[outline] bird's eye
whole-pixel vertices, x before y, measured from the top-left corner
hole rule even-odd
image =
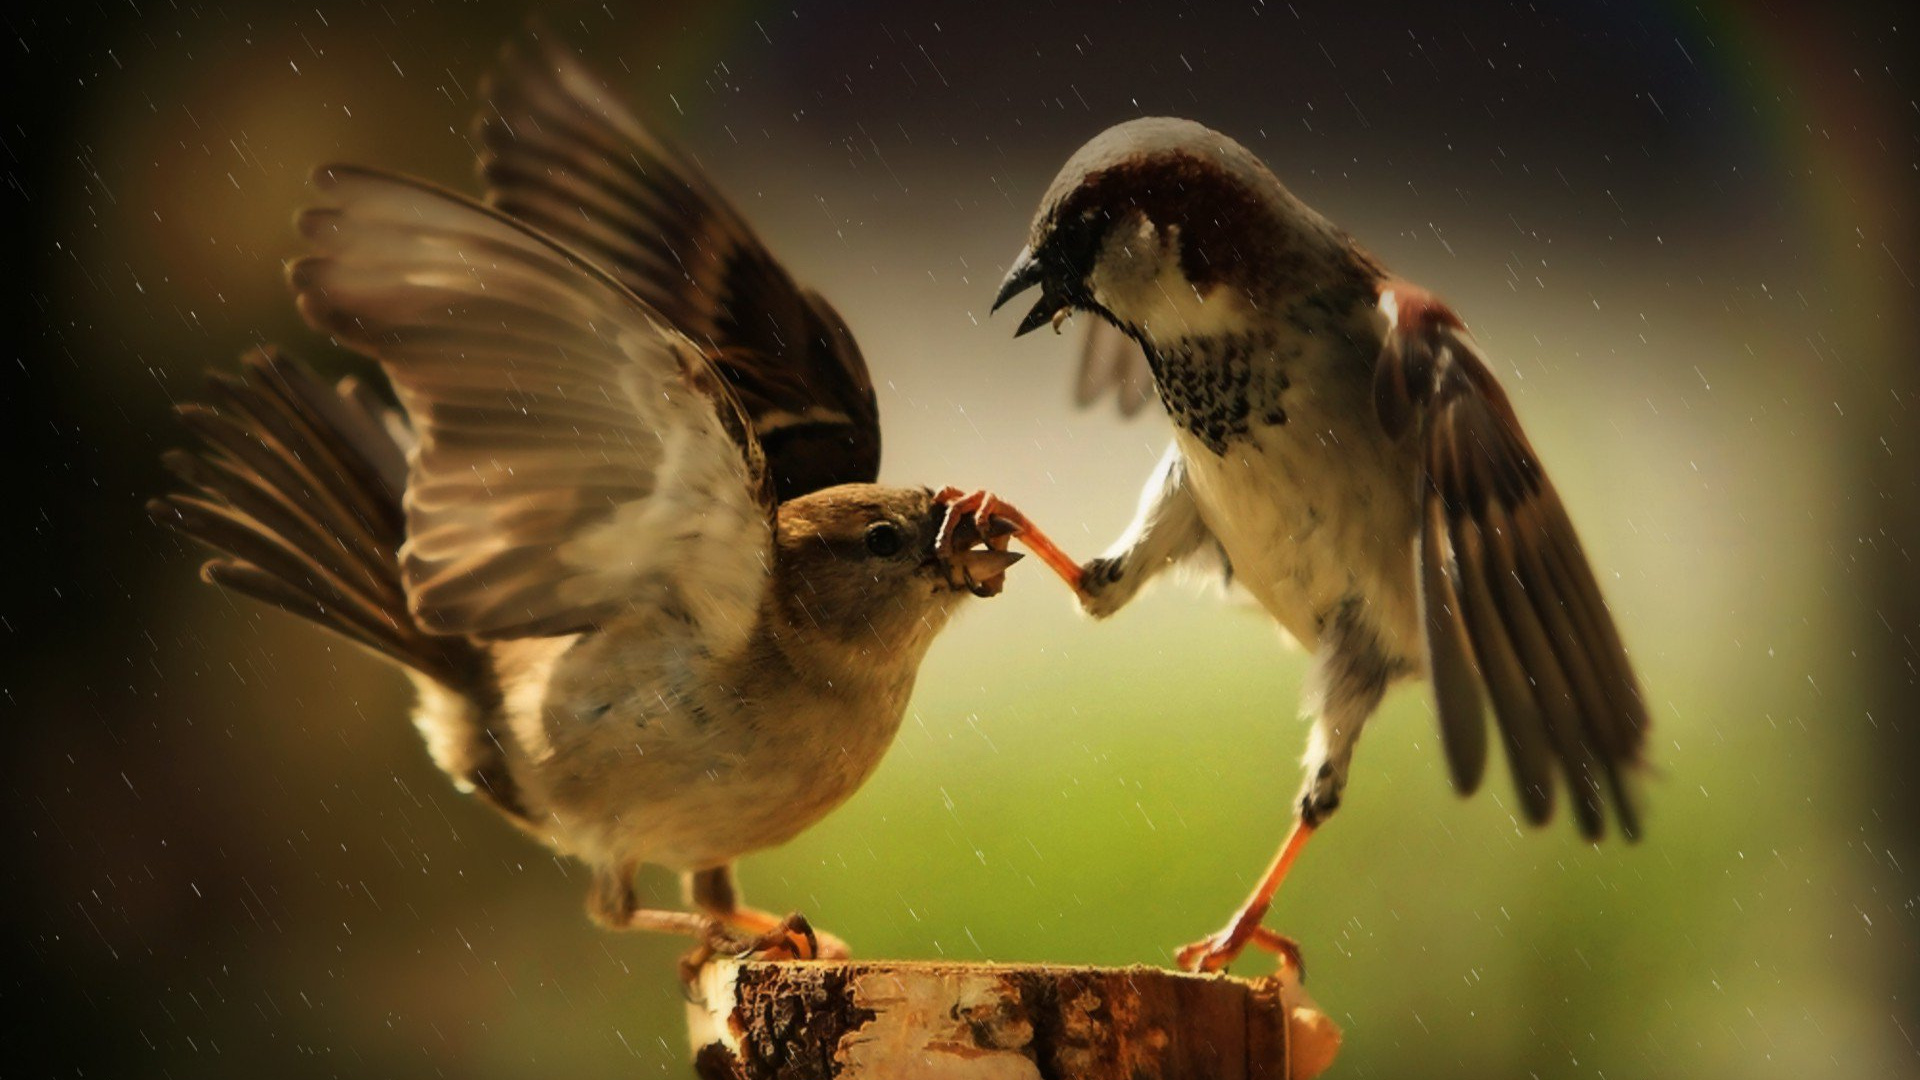
[[[902,546],[902,539],[899,529],[891,523],[882,521],[871,525],[865,533],[865,544],[868,551],[878,557],[890,557],[898,553]]]

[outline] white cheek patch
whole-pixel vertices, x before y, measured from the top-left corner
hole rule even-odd
[[[1168,342],[1184,338],[1230,335],[1246,331],[1252,312],[1235,290],[1216,285],[1202,292],[1187,280],[1181,269],[1178,227],[1169,227],[1163,234],[1143,219],[1137,229],[1117,230],[1106,241],[1088,281],[1095,300],[1122,321],[1140,327],[1151,339]]]

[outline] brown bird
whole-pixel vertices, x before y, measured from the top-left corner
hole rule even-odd
[[[1463,795],[1478,788],[1488,755],[1483,702],[1489,699],[1527,821],[1546,822],[1563,779],[1582,834],[1598,839],[1609,803],[1629,838],[1639,831],[1629,777],[1642,762],[1648,712],[1611,616],[1567,514],[1487,362],[1456,313],[1424,290],[1397,279],[1342,231],[1294,197],[1254,155],[1228,137],[1186,120],[1147,118],[1112,127],[1075,153],[1050,186],[994,306],[1038,285],[1041,294],[1016,336],[1083,310],[1098,317],[1079,379],[1083,403],[1111,390],[1129,412],[1151,384],[1174,422],[1174,442],[1148,486],[1133,524],[1107,554],[1083,565],[1076,585],[1084,608],[1097,617],[1114,613],[1169,564],[1215,557],[1314,658],[1303,709],[1313,723],[1294,829],[1249,899],[1221,931],[1178,952],[1183,967],[1222,968],[1250,941],[1290,951],[1290,943],[1259,925],[1281,881],[1310,834],[1340,806],[1357,737],[1393,682],[1430,679],[1453,783]]]
[[[269,352],[246,360],[243,378],[215,377],[213,405],[181,409],[205,448],[166,459],[191,491],[154,501],[154,516],[225,553],[204,566],[203,577],[301,615],[399,665],[419,691],[415,720],[437,765],[529,834],[593,867],[589,914],[606,926],[694,934],[703,946],[802,955],[845,953],[840,942],[739,903],[730,870],[740,855],[789,840],[855,792],[893,741],[925,650],[966,596],[998,593],[1024,518],[986,494],[876,486],[881,431],[868,369],[835,312],[817,295],[796,285],[701,174],[595,91],[577,67],[551,51],[538,62],[517,59],[492,87],[484,170],[497,210],[405,177],[339,165],[314,175],[320,201],[297,218],[308,252],[287,269],[298,308],[312,326],[382,364],[405,418],[356,383],[330,389],[299,365]],[[685,870],[692,912],[644,909],[633,880],[643,862]]]

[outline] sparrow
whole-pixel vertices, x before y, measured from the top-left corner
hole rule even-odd
[[[329,387],[302,365],[272,350],[246,358],[239,376],[214,376],[211,402],[180,409],[203,446],[165,458],[186,489],[151,503],[152,516],[219,551],[202,578],[299,615],[399,666],[418,690],[414,721],[438,767],[525,832],[592,868],[588,913],[603,926],[694,935],[684,975],[719,948],[773,956],[845,955],[838,939],[741,903],[730,868],[744,854],[788,841],[850,796],[871,773],[895,735],[928,646],[966,599],[999,592],[1024,518],[988,493],[876,485],[881,436],[871,376],[844,324],[822,297],[797,285],[699,171],[599,92],[581,68],[554,48],[511,55],[482,120],[490,206],[411,178],[347,165],[315,172],[316,201],[296,217],[305,250],[285,274],[307,324],[380,363],[401,407],[393,411],[363,382]],[[643,908],[633,878],[644,863],[682,870],[691,911]]]
[[[1175,953],[1188,970],[1220,970],[1252,942],[1299,958],[1293,944],[1260,923],[1305,841],[1340,807],[1358,737],[1390,686],[1407,679],[1429,681],[1452,783],[1463,796],[1478,789],[1488,757],[1487,703],[1502,740],[1524,818],[1537,825],[1550,819],[1562,780],[1582,835],[1600,839],[1609,807],[1627,838],[1640,833],[1632,782],[1643,761],[1648,711],[1618,632],[1568,515],[1487,361],[1459,315],[1428,291],[1396,277],[1344,232],[1296,198],[1255,155],[1230,138],[1189,120],[1145,117],[1112,127],[1075,152],[1049,187],[993,307],[1036,287],[1040,294],[1015,336],[1084,311],[1098,319],[1084,354],[1077,396],[1085,403],[1111,393],[1128,412],[1144,403],[1150,385],[1173,422],[1173,442],[1147,484],[1134,520],[1109,551],[1067,575],[1088,614],[1111,616],[1170,564],[1214,557],[1312,657],[1302,710],[1312,724],[1292,830],[1248,899],[1221,930]]]

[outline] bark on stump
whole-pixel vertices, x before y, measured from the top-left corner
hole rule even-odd
[[[779,963],[722,960],[703,968],[688,1009],[696,1070],[704,1080],[1054,1080],[1147,1080],[1280,1080],[1320,1070],[1326,1062],[1297,1060],[1289,1073],[1289,1021],[1294,1026],[1297,1056],[1331,1056],[1339,1033],[1278,977],[1249,980],[1185,974],[1161,969],[894,962],[825,962]]]

